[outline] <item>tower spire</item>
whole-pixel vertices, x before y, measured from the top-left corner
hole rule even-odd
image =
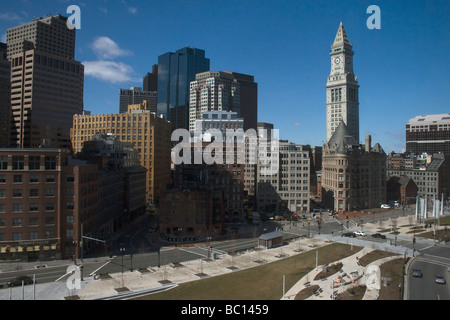
[[[332,44],[332,49],[339,48],[346,48],[351,49],[352,47],[352,45],[350,43],[343,25],[341,20],[335,39],[333,45]]]

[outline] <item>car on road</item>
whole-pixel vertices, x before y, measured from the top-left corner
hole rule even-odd
[[[363,231],[355,231],[352,233],[356,236],[366,236],[367,234]]]
[[[422,278],[423,276],[422,272],[420,272],[422,271],[418,269],[414,269],[412,273],[412,276],[418,278]]]
[[[23,281],[24,285],[32,284],[34,283],[32,278],[28,276],[18,276],[13,279],[12,279],[7,283],[8,287],[21,286]]]
[[[382,239],[386,239],[386,236],[379,233],[374,233],[376,234],[372,234],[372,237]]]
[[[387,209],[391,209],[393,207],[389,204],[381,204],[381,208]]]
[[[354,237],[354,233],[348,232],[349,233],[344,233],[343,236],[346,237]]]
[[[435,275],[435,282],[439,284],[446,284],[446,282],[445,278],[441,275]]]

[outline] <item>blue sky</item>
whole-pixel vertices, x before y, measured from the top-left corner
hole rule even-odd
[[[95,114],[118,113],[119,89],[142,85],[142,78],[157,61],[159,55],[188,46],[204,49],[211,62],[211,70],[227,70],[253,75],[259,86],[258,121],[273,123],[280,131],[280,137],[301,144],[321,145],[325,139],[326,106],[325,85],[331,69],[329,51],[341,20],[354,49],[354,70],[360,85],[360,140],[368,133],[387,151],[401,152],[405,142],[405,124],[410,118],[424,114],[449,113],[450,83],[450,0],[399,0],[393,1],[367,0],[305,0],[301,1],[235,0],[219,1],[209,0],[43,0],[0,0],[0,41],[5,41],[6,29],[30,21],[35,17],[59,13],[69,16],[66,12],[69,5],[78,5],[81,9],[81,29],[77,33],[75,58],[86,65],[84,107]],[[369,30],[365,24],[370,15],[365,12],[372,3],[381,8],[381,30]]]

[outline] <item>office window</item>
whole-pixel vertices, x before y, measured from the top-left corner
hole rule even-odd
[[[49,157],[45,157],[45,170],[55,170],[56,168],[56,157],[52,156],[47,156]]]
[[[0,170],[7,170],[8,162],[8,157],[6,156],[1,156],[0,159]]]
[[[12,161],[12,169],[15,170],[23,170],[24,168],[24,157],[22,156],[13,156]]]
[[[38,232],[30,232],[29,235],[29,239],[31,240],[35,240],[39,239],[38,234]]]
[[[31,198],[38,197],[39,195],[39,190],[37,189],[30,189],[29,192],[29,197]]]
[[[29,156],[29,170],[39,170],[40,168],[40,156]]]
[[[20,218],[13,218],[12,222],[12,226],[15,227],[21,227],[22,225],[22,219]]]
[[[38,221],[40,220],[36,217],[30,217],[29,220],[29,226],[38,226]]]
[[[54,231],[48,230],[50,231],[46,231],[45,233],[45,237],[46,239],[50,239],[55,237]]]
[[[13,198],[21,198],[22,196],[22,189],[14,189],[13,192]]]

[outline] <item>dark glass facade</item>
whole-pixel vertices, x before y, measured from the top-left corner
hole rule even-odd
[[[433,154],[438,153],[442,153],[446,156],[450,156],[450,129],[445,129],[441,128],[438,130],[437,124],[435,125],[431,125],[426,129],[416,129],[416,131],[410,129],[410,125],[407,125],[406,130],[406,152],[409,153],[419,154],[424,153]]]
[[[190,82],[195,80],[195,74],[202,72],[209,71],[210,67],[210,60],[205,57],[205,50],[187,47],[174,52],[176,53],[169,52],[158,57],[158,99],[157,110],[158,114],[162,114],[165,118],[171,122],[173,130],[180,128],[189,129],[189,119],[188,115],[189,109],[189,90]]]

